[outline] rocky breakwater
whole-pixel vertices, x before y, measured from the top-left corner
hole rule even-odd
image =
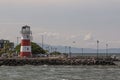
[[[115,65],[112,60],[108,60],[94,59],[88,59],[74,58],[0,58],[0,65],[11,66],[16,66],[31,65],[36,65],[34,66],[41,65]]]

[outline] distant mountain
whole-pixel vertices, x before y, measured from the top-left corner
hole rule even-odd
[[[69,53],[69,47],[61,46],[56,46],[44,44],[43,48],[50,51],[50,52],[54,51],[58,51],[62,53]],[[88,48],[83,48],[83,53],[97,53],[97,50],[96,49]],[[74,53],[82,53],[82,48],[71,47],[71,52]],[[108,48],[108,53],[120,53],[120,48],[110,48],[109,50]],[[99,53],[106,53],[106,49],[99,49]],[[42,44],[41,43],[37,44],[41,46]]]

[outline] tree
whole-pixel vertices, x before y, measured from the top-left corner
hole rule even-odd
[[[59,52],[53,51],[55,52],[51,52],[50,55],[61,55],[61,53]]]
[[[10,56],[14,51],[12,47],[10,42],[8,41],[7,40],[4,44],[4,46],[1,50],[0,48],[0,56],[5,53],[7,53],[8,56]]]
[[[32,53],[33,55],[36,54],[45,54],[46,53],[44,49],[42,48],[37,44],[33,42],[31,42]],[[15,49],[18,53],[20,52],[20,48],[21,44],[20,44],[16,46]]]

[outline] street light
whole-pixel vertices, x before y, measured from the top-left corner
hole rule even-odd
[[[106,44],[106,57],[108,57],[108,44]]]
[[[19,39],[22,37],[17,37],[17,46],[19,43]],[[16,55],[18,55],[18,52],[16,50]]]
[[[69,45],[69,50],[70,62],[71,66],[72,65],[72,61],[71,54],[71,47]]]
[[[65,46],[65,52],[62,53],[62,57],[67,54],[68,56],[67,51],[67,46]]]
[[[66,47],[65,45],[65,55],[66,53],[67,45]]]
[[[82,58],[83,56],[83,47],[82,49]]]
[[[69,55],[71,59],[71,47],[69,45]]]
[[[55,52],[57,52],[57,48],[53,48],[55,49]]]
[[[44,48],[44,36],[42,34],[42,48]]]
[[[19,38],[20,38],[22,37],[17,37],[17,46],[19,43]]]
[[[53,47],[51,45],[51,49],[50,47],[51,50],[51,54],[53,51]]]
[[[99,40],[97,40],[97,57],[98,59],[99,49]]]

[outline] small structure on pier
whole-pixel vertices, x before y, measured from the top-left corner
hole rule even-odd
[[[9,41],[10,40],[6,40],[2,39],[0,41],[0,50],[3,49],[5,49],[8,45],[9,47],[9,49],[12,50],[14,49],[14,43]]]
[[[30,26],[26,26],[28,25],[24,26],[23,25],[21,32],[22,36],[21,37],[21,46],[20,53],[20,57],[32,57],[31,46],[31,39],[32,33],[30,29]]]

